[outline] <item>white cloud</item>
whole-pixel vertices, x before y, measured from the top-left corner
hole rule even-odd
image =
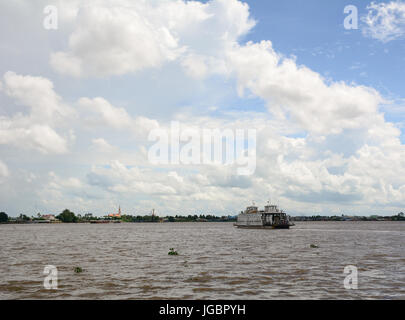
[[[74,189],[80,189],[84,187],[83,183],[77,178],[73,177],[70,177],[65,179],[58,176],[58,175],[51,171],[52,172],[49,172],[50,181],[49,185],[55,189],[67,189],[65,188]]]
[[[58,52],[51,56],[51,63],[56,70],[62,73],[69,73],[74,76],[78,76],[85,72],[96,75],[108,75],[121,74],[129,72],[135,72],[148,67],[156,67],[165,61],[174,59],[176,56],[177,42],[164,26],[152,26],[139,13],[146,5],[142,2],[135,2],[135,11],[121,6],[112,8],[97,5],[93,5],[81,8],[78,15],[77,27],[75,31],[70,37],[69,41],[70,53]]]
[[[78,102],[79,106],[89,112],[89,113],[95,117],[88,119],[89,123],[110,126],[116,129],[125,129],[130,126],[132,120],[130,116],[125,109],[113,106],[106,100],[100,97],[92,99],[88,98],[81,98]]]
[[[55,173],[54,171],[50,171],[40,177],[36,182],[35,190],[31,193],[35,195],[35,206],[39,205],[38,211],[42,207],[41,213],[47,212],[57,214],[66,208],[72,210],[77,214],[82,214],[88,212],[89,208],[102,208],[99,203],[99,199],[95,195],[86,183],[82,182],[79,178]]]
[[[259,43],[248,43],[243,46],[236,47],[229,51],[230,64],[235,72],[238,82],[240,95],[246,87],[256,95],[262,98],[267,102],[269,111],[281,118],[289,118],[297,123],[306,131],[318,134],[330,134],[343,132],[342,130],[368,126],[378,118],[378,106],[383,101],[378,92],[371,88],[362,86],[350,85],[343,82],[333,82],[328,84],[321,75],[304,66],[298,66],[293,59],[286,58],[275,52],[270,41],[263,41]]]
[[[220,65],[220,57],[214,55],[223,53],[223,48],[234,42],[241,36],[245,34],[254,26],[255,22],[249,18],[249,10],[247,4],[234,0],[213,0],[204,4],[196,1],[170,1],[166,0],[157,2],[137,1],[113,1],[106,0],[94,2],[90,5],[80,7],[76,16],[75,29],[69,38],[68,51],[53,52],[50,59],[51,64],[56,71],[73,76],[99,76],[118,75],[137,72],[146,68],[155,68],[184,56],[180,61],[192,75],[202,76],[205,63],[201,58],[197,59],[199,54],[215,56],[210,59],[210,64]]]
[[[208,67],[204,56],[193,55],[189,55],[183,59],[181,63],[185,70],[188,75],[194,78],[198,79],[202,79],[207,75],[208,71]]]
[[[17,105],[28,107],[28,110],[24,113],[21,112],[15,113],[11,116],[0,116],[0,144],[8,144],[13,145],[19,148],[36,150],[45,154],[52,153],[66,153],[68,149],[69,138],[73,136],[63,137],[57,133],[55,127],[59,125],[63,127],[63,121],[75,115],[75,112],[69,107],[63,103],[61,98],[54,92],[52,82],[47,79],[40,77],[26,76],[18,75],[13,72],[7,72],[4,76],[4,83],[3,92],[14,100]]]
[[[80,98],[78,102],[82,115],[84,115],[86,123],[91,126],[104,127],[110,127],[119,130],[131,131],[135,137],[146,137],[149,133],[150,130],[158,127],[158,121],[141,116],[135,117],[130,116],[124,108],[114,106],[105,99],[100,97],[92,99],[88,98]]]
[[[14,99],[16,103],[30,108],[30,120],[34,122],[47,123],[54,124],[68,116],[72,115],[73,110],[63,103],[61,97],[56,94],[54,90],[53,83],[48,79],[41,77],[27,76],[19,75],[10,71],[4,74],[4,86],[3,90],[5,94]]]
[[[257,170],[253,176],[245,177],[236,177],[234,168],[223,166],[193,166],[188,174],[175,166],[169,167],[174,171],[169,174],[177,179],[190,192],[184,193],[177,191],[176,196],[167,198],[187,206],[188,201],[194,200],[202,201],[203,205],[209,207],[213,202],[224,201],[224,206],[236,210],[238,206],[243,207],[248,200],[262,200],[270,197],[278,200],[295,213],[314,213],[314,207],[302,203],[317,203],[317,211],[340,213],[344,210],[354,210],[359,213],[370,214],[369,204],[390,206],[400,206],[401,201],[405,201],[405,178],[395,173],[405,169],[405,148],[399,140],[400,131],[381,117],[368,127],[354,130],[350,129],[326,136],[320,136],[316,133],[308,135],[304,138],[296,138],[284,137],[281,126],[264,114],[258,115],[246,113],[246,120],[239,113],[235,119],[201,118],[190,116],[183,118],[183,125],[209,128],[217,126],[221,128],[244,128],[254,127],[258,129]],[[171,187],[179,188],[174,181],[166,181]],[[160,200],[155,200],[159,203],[165,200],[163,195]],[[346,152],[342,154],[341,143]],[[168,126],[161,123],[161,127]],[[290,120],[285,120],[287,125]]]
[[[368,14],[362,17],[362,21],[367,25],[362,30],[364,35],[378,40],[385,43],[397,39],[403,38],[405,35],[405,2],[401,1],[392,1],[385,3],[386,2],[378,3],[373,2],[367,6]]]
[[[125,202],[127,207],[145,208],[146,214],[152,208],[159,209],[161,214],[202,213],[235,214],[253,199],[261,206],[270,196],[291,213],[339,213],[346,209],[365,214],[375,213],[380,204],[388,214],[405,202],[405,180],[401,174],[405,169],[405,153],[398,128],[385,120],[379,108],[383,98],[373,88],[324,79],[320,74],[275,51],[270,41],[242,44],[237,42],[255,26],[247,5],[235,0],[214,0],[206,2],[172,0],[153,1],[97,0],[83,7],[80,1],[62,3],[68,10],[60,9],[61,19],[57,47],[51,56],[52,66],[61,73],[79,77],[95,76],[104,77],[134,73],[147,77],[149,69],[172,63],[180,65],[174,72],[183,71],[204,87],[203,79],[213,74],[224,75],[225,80],[237,81],[240,95],[248,90],[250,96],[263,98],[270,112],[243,111],[223,113],[220,100],[211,102],[217,107],[197,117],[192,111],[156,120],[141,115],[137,106],[125,101],[122,106],[112,100],[108,91],[101,97],[60,97],[55,91],[51,81],[42,77],[22,76],[8,71],[0,83],[1,94],[14,103],[13,108],[4,108],[0,121],[0,144],[19,146],[22,150],[9,151],[1,145],[3,158],[7,165],[0,161],[0,177],[13,173],[9,189],[2,185],[2,202],[18,203],[21,187],[30,198],[25,205],[28,209],[38,199],[45,207],[60,210],[67,206],[75,210],[106,214],[106,208]],[[184,127],[244,129],[257,128],[257,166],[255,174],[247,177],[237,177],[233,166],[154,166],[147,160],[148,134],[152,128],[169,128],[171,119],[179,120]],[[20,173],[20,180],[15,179],[21,162],[9,159],[26,159],[30,154],[24,149],[40,151],[45,154],[58,154],[70,151],[69,157],[39,157],[41,165],[28,161],[37,178],[35,192],[27,188],[28,173]],[[71,34],[66,47],[60,47],[66,33]],[[66,99],[78,100],[74,109],[65,103]],[[81,80],[85,89],[94,87],[88,80]],[[34,2],[20,2],[22,6],[35,7]],[[172,96],[163,89],[162,100]],[[121,77],[118,86],[131,81]],[[156,92],[156,81],[149,90]],[[194,99],[186,102],[199,105]],[[46,166],[46,174],[39,172]],[[63,76],[57,82],[63,84]]]
[[[109,168],[101,167],[93,167],[91,171],[88,175],[89,184],[100,187],[111,192],[117,193],[134,194],[145,194],[149,195],[153,194],[158,195],[167,194],[175,194],[177,193],[174,187],[166,182],[167,179],[161,174],[148,169],[141,169],[137,167],[133,167],[129,168],[117,160],[113,160],[110,164]]]
[[[18,112],[14,112],[9,116],[0,116],[0,144],[11,145],[21,149],[35,150],[45,154],[60,154],[68,152],[69,148],[77,139],[73,127],[82,130],[93,126],[98,129],[106,127],[121,131],[129,131],[134,138],[145,138],[151,129],[158,127],[158,121],[142,116],[133,117],[123,108],[113,106],[106,99],[99,97],[92,99],[83,97],[78,100],[79,109],[75,110],[64,102],[62,98],[55,93],[52,82],[46,78],[20,75],[13,72],[7,72],[4,76],[4,81],[1,92],[10,98],[17,106],[24,107]],[[75,123],[71,122],[74,118]]]
[[[52,153],[57,154],[66,153],[68,149],[68,144],[65,138],[63,138],[55,132],[55,130],[45,125],[31,125],[25,128],[19,126],[12,122],[0,118],[0,144],[11,144],[17,147],[27,149],[33,149],[46,154]]]
[[[110,153],[118,150],[116,148],[107,142],[105,139],[102,138],[92,139],[92,147],[97,151],[105,153]]]
[[[9,176],[9,172],[8,168],[6,164],[0,160],[0,182],[2,177],[3,178]]]

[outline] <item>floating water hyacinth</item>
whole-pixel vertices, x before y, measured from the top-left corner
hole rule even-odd
[[[315,244],[310,244],[310,248],[319,248],[319,246]]]
[[[168,254],[169,255],[178,255],[178,252],[173,249],[175,248],[170,248]]]
[[[83,271],[84,270],[80,267],[75,267],[74,270],[75,273],[82,273]]]

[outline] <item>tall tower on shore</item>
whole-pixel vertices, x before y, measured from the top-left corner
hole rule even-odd
[[[119,204],[119,207],[118,214],[121,215],[121,209]]]

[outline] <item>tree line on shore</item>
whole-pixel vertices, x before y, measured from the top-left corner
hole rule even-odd
[[[349,216],[345,215],[337,216],[336,215],[332,216],[323,216],[319,215],[307,216],[299,216],[291,217],[293,221],[405,221],[405,216],[403,212],[401,212],[396,215],[390,216],[381,216],[377,215],[365,216]]]
[[[90,213],[87,213],[83,215],[79,214],[77,215],[68,209],[66,209],[54,218],[65,223],[75,223],[108,220],[127,222],[227,222],[236,221],[236,216],[196,215],[191,215],[183,216],[179,215],[162,217],[154,215],[121,215],[120,217],[114,216],[97,217]],[[39,213],[35,216],[28,217],[27,215],[21,214],[15,218],[9,217],[5,212],[0,212],[0,223],[14,222],[17,223],[43,221],[47,219]]]
[[[96,221],[105,220],[110,220],[126,222],[232,222],[237,220],[236,216],[195,215],[190,215],[184,216],[178,215],[161,217],[153,215],[122,215],[119,217],[114,216],[112,217],[97,217],[90,213],[76,215],[76,214],[68,209],[64,209],[60,214],[55,216],[56,221],[67,223],[75,223]],[[390,216],[382,216],[374,215],[366,217],[367,216],[347,216],[343,215],[339,216],[322,216],[318,215],[314,216],[299,216],[291,217],[291,220],[296,221],[378,221],[405,221],[405,216],[403,212],[401,212],[396,215]],[[17,218],[10,217],[4,212],[0,212],[0,223],[17,223],[38,222],[46,220],[45,216],[44,216],[39,213],[35,216],[28,217],[26,214],[20,214]]]

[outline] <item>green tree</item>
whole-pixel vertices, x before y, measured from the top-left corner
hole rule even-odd
[[[73,222],[77,222],[78,219],[77,218],[74,213],[67,209],[64,210],[64,211],[57,216],[57,218],[63,222],[71,223]]]
[[[93,214],[91,213],[87,213],[84,215],[84,219],[87,220],[92,220],[93,218]]]
[[[0,223],[3,222],[7,222],[8,220],[8,215],[4,212],[0,212]]]
[[[26,221],[30,220],[30,218],[24,214],[20,214],[19,218],[17,219],[21,220]]]

